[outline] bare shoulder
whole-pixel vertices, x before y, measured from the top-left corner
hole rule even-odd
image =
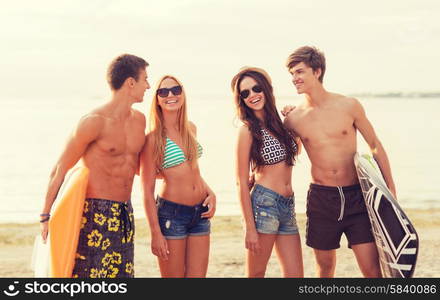
[[[92,112],[81,117],[76,127],[73,131],[72,136],[74,139],[80,142],[89,143],[99,138],[105,125],[105,118],[99,114],[94,113]]]
[[[95,129],[100,129],[104,126],[105,120],[105,116],[102,115],[95,111],[93,111],[89,113],[81,117],[81,118],[78,125],[78,129],[90,130]]]
[[[144,114],[138,110],[134,109],[132,109],[132,113],[134,118],[137,120],[144,122],[146,122],[146,118]]]
[[[284,117],[283,122],[285,126],[289,126],[298,116],[298,109],[297,107],[290,111],[288,115]]]
[[[250,129],[247,125],[243,124],[244,125],[241,125],[238,131],[238,138],[240,139],[251,140],[252,138],[251,130]]]
[[[104,104],[95,108],[86,115],[89,115],[100,116],[102,118],[107,118],[108,116],[108,103]]]
[[[347,96],[340,94],[332,93],[331,96],[334,101],[341,105],[343,105],[349,107],[354,107],[359,106],[361,105],[358,99],[354,97]]]
[[[344,98],[345,104],[346,106],[351,113],[355,115],[362,114],[364,111],[364,109],[361,103],[357,98],[351,97],[346,97]]]
[[[300,104],[294,107],[288,114],[284,119],[283,122],[286,127],[289,128],[293,127],[293,125],[300,117],[304,115],[304,113],[306,110],[305,105],[304,103],[300,103]]]
[[[152,131],[148,132],[145,136],[146,141],[151,141],[153,140],[155,135],[155,131]]]
[[[357,98],[343,95],[334,93],[331,94],[332,99],[339,109],[343,109],[345,111],[356,114],[357,113],[363,111],[363,109],[362,105],[358,99]]]

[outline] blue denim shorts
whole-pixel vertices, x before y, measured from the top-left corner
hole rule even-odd
[[[193,236],[210,235],[210,228],[211,224],[209,218],[202,218],[201,214],[207,211],[208,207],[204,207],[200,204],[193,206],[182,205],[162,198],[158,196],[156,201],[158,209],[158,216],[160,228],[162,233],[166,239],[183,239],[189,236]]]
[[[283,235],[294,234],[298,234],[298,229],[294,210],[295,206],[294,201],[294,196],[285,197],[273,191],[258,184],[256,184],[251,193],[251,198],[256,228],[259,233],[270,234],[279,234]]]

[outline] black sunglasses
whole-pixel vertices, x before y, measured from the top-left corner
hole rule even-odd
[[[161,88],[157,90],[157,95],[164,98],[164,97],[168,97],[170,91],[171,91],[173,95],[177,96],[181,94],[182,92],[182,87],[180,86],[173,86],[175,87],[167,88]]]
[[[250,91],[249,89],[245,89],[245,90],[240,91],[240,96],[243,100],[249,97],[250,93]],[[256,85],[251,88],[253,92],[257,93],[261,93],[262,91],[262,90],[261,86],[257,85]]]

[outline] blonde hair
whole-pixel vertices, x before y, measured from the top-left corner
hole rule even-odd
[[[165,75],[157,83],[150,109],[150,133],[153,138],[153,151],[152,155],[156,165],[156,169],[158,172],[162,170],[162,166],[166,142],[166,130],[164,126],[164,121],[162,109],[159,105],[157,91],[164,80],[169,78],[177,82],[182,88],[182,92],[181,96],[184,101],[182,106],[177,113],[177,117],[178,129],[183,142],[183,149],[185,156],[190,163],[191,167],[195,167],[197,160],[197,143],[194,135],[190,128],[190,123],[187,116],[187,104],[185,91],[183,86],[178,79],[171,75]]]

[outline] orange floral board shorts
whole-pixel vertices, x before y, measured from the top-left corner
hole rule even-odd
[[[121,278],[134,277],[134,268],[133,264],[134,252],[134,222],[133,211],[130,200],[126,203],[102,199],[88,198],[85,201],[80,234],[72,277],[83,278]]]

